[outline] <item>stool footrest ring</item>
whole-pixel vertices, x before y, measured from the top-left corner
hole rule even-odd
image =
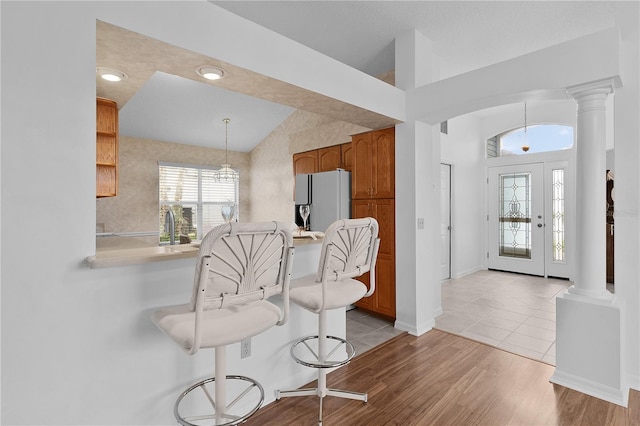
[[[348,364],[355,355],[355,350],[352,344],[348,340],[333,336],[326,336],[327,341],[334,341],[333,347],[327,342],[327,348],[328,352],[324,360],[320,360],[317,348],[317,342],[315,345],[316,350],[308,344],[310,342],[319,340],[319,335],[307,336],[297,340],[293,343],[290,349],[290,353],[293,359],[298,363],[305,366],[315,368],[336,368]],[[333,355],[345,353],[345,357],[337,360],[333,359]],[[309,358],[301,358],[303,354]]]
[[[215,405],[215,397],[213,389],[210,389],[205,385],[216,382],[214,377],[206,379],[192,385],[183,392],[176,401],[174,407],[174,415],[179,424],[186,426],[201,426],[203,420],[212,420],[207,425],[223,426],[237,425],[244,422],[259,409],[264,401],[264,388],[255,380],[245,376],[231,375],[226,375],[227,383],[232,380],[246,382],[248,385],[234,400],[226,405],[222,415]],[[183,416],[180,412],[179,407],[181,402],[189,395],[189,399],[196,396],[191,392],[200,388],[204,393],[204,398],[210,403],[209,413],[190,416]],[[248,412],[237,414],[231,412],[231,408],[240,401],[248,399],[249,397],[256,398],[257,402]],[[242,405],[250,405],[248,403]]]

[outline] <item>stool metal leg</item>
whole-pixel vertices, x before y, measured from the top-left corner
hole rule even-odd
[[[183,426],[200,426],[204,425],[203,421],[209,421],[206,425],[218,426],[237,425],[244,422],[259,409],[264,401],[264,389],[257,381],[244,376],[226,375],[226,352],[225,347],[216,347],[215,376],[196,383],[184,391],[178,398],[174,406],[174,415],[179,424]],[[184,416],[180,413],[180,405],[187,396],[194,397],[195,393],[191,392],[197,389],[201,389],[212,411],[207,414]],[[227,384],[234,381],[241,381],[247,386],[234,400],[227,404]],[[253,407],[243,413],[235,414],[231,411],[236,404],[249,396],[253,392],[253,399],[258,401]],[[211,395],[210,389],[206,386],[213,382],[214,396]]]
[[[226,346],[221,347],[215,347],[215,404],[214,409],[216,413],[216,424],[220,424],[223,420],[226,409]]]
[[[322,425],[323,417],[323,403],[324,397],[329,396],[358,400],[367,403],[367,393],[360,393],[343,390],[333,389],[327,388],[326,377],[328,373],[328,368],[335,368],[348,364],[355,354],[353,346],[346,340],[326,334],[327,325],[326,311],[319,312],[319,331],[318,336],[311,336],[305,337],[294,342],[291,348],[291,354],[295,361],[303,365],[318,369],[318,387],[284,391],[276,390],[276,401],[283,397],[308,396],[316,395],[320,398],[319,417],[318,425]],[[337,345],[332,351],[328,351],[327,343],[330,339],[345,345],[347,356],[346,360],[336,361],[332,361],[328,358],[338,349]],[[300,345],[305,345],[317,360],[317,362],[307,361],[300,358],[296,355],[294,349]],[[318,339],[318,347],[317,354],[307,343],[307,341]]]

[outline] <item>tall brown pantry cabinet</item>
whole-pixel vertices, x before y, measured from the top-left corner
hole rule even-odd
[[[375,293],[371,297],[362,299],[355,305],[360,308],[389,317],[395,318],[396,313],[395,282],[395,128],[390,128],[354,135],[352,139],[353,163],[352,178],[352,217],[356,218],[367,217],[373,217],[379,222],[379,235],[381,242],[376,265]],[[367,273],[363,278],[368,286],[369,278]]]

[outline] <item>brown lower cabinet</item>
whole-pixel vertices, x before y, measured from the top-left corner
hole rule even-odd
[[[394,319],[396,315],[395,260],[395,199],[367,199],[365,200],[352,200],[352,214],[353,218],[372,217],[378,221],[379,227],[380,246],[376,264],[376,288],[374,293],[371,297],[362,299],[355,305],[362,309]],[[359,278],[369,287],[369,275],[368,273]]]

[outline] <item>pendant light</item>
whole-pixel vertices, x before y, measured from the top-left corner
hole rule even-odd
[[[524,106],[524,143],[523,141],[522,151],[526,153],[530,148],[528,144],[527,131],[527,104],[525,101]]]
[[[223,121],[225,124],[225,163],[223,163],[221,169],[217,170],[214,175],[215,179],[220,182],[229,182],[238,180],[238,174],[235,170],[231,169],[231,166],[228,161],[228,125],[231,119],[227,118],[224,118]]]

